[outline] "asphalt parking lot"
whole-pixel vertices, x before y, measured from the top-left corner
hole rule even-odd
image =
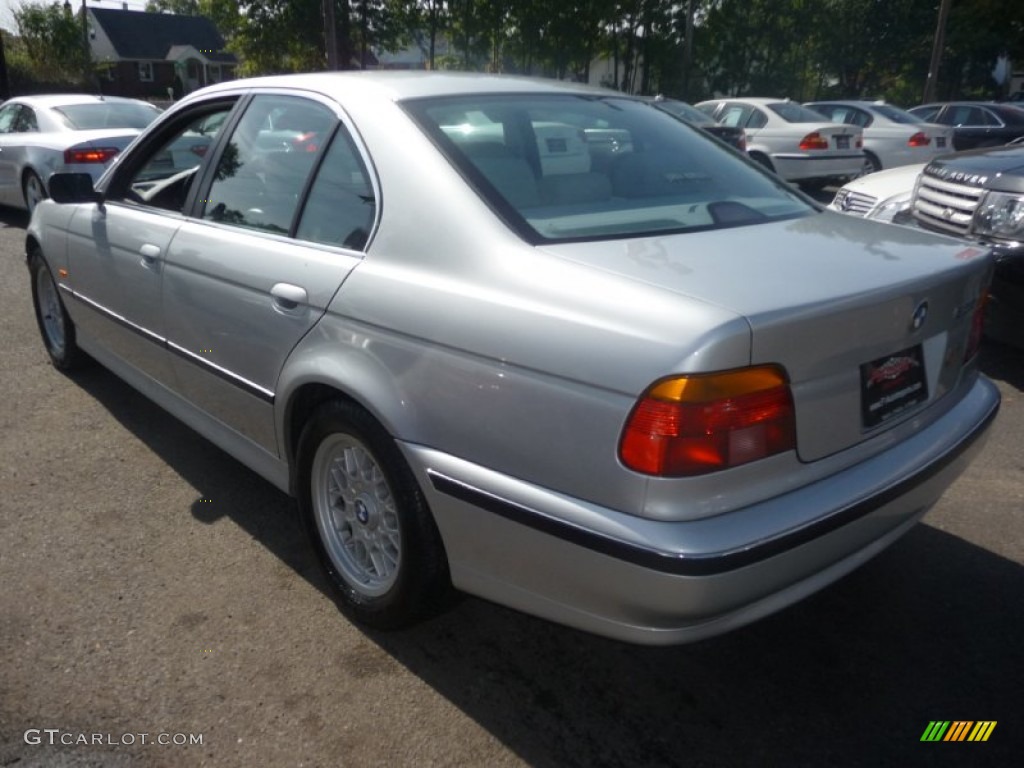
[[[864,568],[799,605],[727,636],[679,648],[636,648],[565,629],[468,597],[423,626],[395,633],[368,632],[352,625],[332,606],[288,498],[98,367],[69,379],[52,369],[37,338],[23,258],[24,215],[0,209],[0,403],[0,766],[582,766],[1005,766],[1019,763],[1024,745],[1024,451],[1024,353],[988,344],[981,363],[1003,393],[1003,407],[982,454],[919,527]],[[997,722],[987,743],[922,743],[922,733],[933,720]]]

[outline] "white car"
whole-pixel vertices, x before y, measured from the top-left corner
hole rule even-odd
[[[748,153],[751,158],[788,181],[796,181],[812,186],[821,186],[832,181],[844,182],[863,173],[864,160],[862,130],[857,126],[830,122],[818,113],[788,99],[758,98],[730,98],[700,102],[696,107],[724,125],[744,128],[746,132]]]
[[[953,150],[953,128],[927,122],[908,112],[883,102],[861,101],[822,101],[804,104],[834,122],[858,126],[863,129],[864,151],[865,157],[864,172],[869,173],[910,164],[926,163],[936,156]]]
[[[88,173],[96,182],[118,153],[130,144],[141,131],[161,113],[159,108],[140,100],[79,94],[51,94],[12,98],[0,105],[0,204],[22,208],[31,213],[38,202],[48,196],[48,177],[56,171]]]
[[[836,211],[879,221],[899,223],[908,223],[910,219],[910,209],[914,187],[918,177],[926,164],[918,163],[911,165],[905,165],[867,175],[851,181],[838,190],[833,200],[828,207]]]

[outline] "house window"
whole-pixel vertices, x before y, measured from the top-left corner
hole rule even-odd
[[[208,65],[207,72],[208,70],[208,83],[216,83],[221,81],[221,70],[219,65]]]
[[[152,62],[138,62],[138,73],[139,81],[144,82],[152,82],[154,79]]]

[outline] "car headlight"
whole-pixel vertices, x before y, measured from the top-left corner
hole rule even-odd
[[[865,218],[883,222],[892,222],[895,217],[902,212],[908,210],[911,204],[911,193],[902,193],[888,198],[880,203],[867,213]]]
[[[972,228],[975,234],[1010,240],[1024,240],[1024,196],[1000,192],[988,192],[983,198],[974,215]]]

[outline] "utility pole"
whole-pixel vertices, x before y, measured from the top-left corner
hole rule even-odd
[[[684,100],[691,100],[691,96],[689,91],[691,79],[691,72],[693,64],[693,45],[694,23],[694,0],[688,0],[686,15],[684,46],[684,63],[683,96]]]
[[[334,71],[339,69],[338,54],[338,47],[337,30],[334,0],[322,0],[325,30],[325,41],[327,60],[327,66],[328,70]]]
[[[944,38],[947,18],[952,0],[941,0],[938,21],[934,39],[933,48],[923,98],[923,103],[928,103],[934,101],[936,97],[937,82],[944,45]]]

